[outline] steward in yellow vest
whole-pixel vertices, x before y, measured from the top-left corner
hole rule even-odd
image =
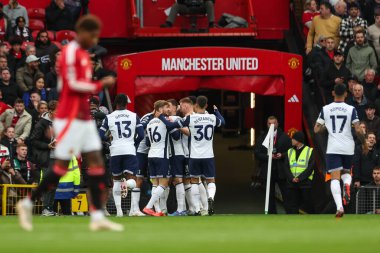
[[[285,160],[285,172],[287,176],[287,182],[289,197],[290,213],[298,214],[300,209],[301,209],[309,213],[313,212],[311,197],[311,191],[312,181],[314,173],[315,163],[313,148],[304,145],[305,139],[303,132],[295,132],[292,138],[292,143],[293,147],[288,150],[286,159]]]

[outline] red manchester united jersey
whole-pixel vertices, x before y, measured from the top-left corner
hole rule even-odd
[[[72,41],[67,46],[63,48],[62,53],[57,63],[59,71],[58,76],[58,90],[60,94],[59,102],[57,110],[56,117],[60,119],[72,119],[74,118],[82,120],[91,120],[89,104],[88,99],[89,95],[98,93],[102,88],[101,82],[92,82],[92,64],[90,60],[88,52],[80,47],[80,46],[76,41]]]

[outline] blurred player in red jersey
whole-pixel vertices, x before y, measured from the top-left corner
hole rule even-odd
[[[104,163],[101,153],[102,148],[100,138],[95,123],[91,120],[89,104],[87,101],[88,95],[98,93],[104,88],[108,88],[113,86],[116,78],[108,76],[97,82],[92,82],[92,67],[88,52],[86,50],[97,44],[101,28],[101,22],[97,17],[90,15],[86,15],[81,18],[76,25],[77,38],[64,48],[58,61],[59,73],[58,86],[60,93],[60,97],[56,115],[54,122],[54,129],[57,140],[50,145],[56,145],[55,152],[56,162],[52,171],[48,173],[31,197],[20,201],[17,205],[19,216],[20,224],[22,228],[29,231],[33,229],[32,218],[33,202],[40,197],[42,193],[54,187],[58,184],[60,177],[66,174],[68,166],[72,156],[81,154],[83,158],[87,160],[89,179],[88,185],[90,194],[91,204],[90,210],[91,216],[90,229],[94,231],[101,230],[107,230],[122,231],[124,226],[112,222],[105,218],[102,208],[102,193],[105,188],[104,175],[105,174]]]

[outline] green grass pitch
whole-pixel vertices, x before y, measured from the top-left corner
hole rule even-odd
[[[301,253],[316,252],[320,253],[329,252],[356,252],[378,252],[380,248],[380,215],[347,215],[342,219],[335,219],[332,215],[298,216],[290,216],[280,215],[276,216],[250,215],[218,215],[210,217],[140,217],[110,218],[113,220],[125,224],[125,229],[124,233],[110,232],[89,232],[88,227],[89,217],[34,217],[35,228],[33,232],[24,232],[18,226],[17,217],[0,217],[0,253],[26,252],[53,252],[79,253],[112,252],[148,252],[152,253],[165,252],[189,252],[193,253],[200,252],[237,252],[297,252]]]

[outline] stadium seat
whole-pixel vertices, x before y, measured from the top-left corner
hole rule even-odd
[[[48,32],[48,36],[50,41],[55,41],[55,32],[53,31],[46,31]],[[32,35],[35,41],[37,38],[37,36],[39,32],[39,30],[36,30],[32,32]]]
[[[74,31],[68,30],[64,30],[60,31],[57,31],[56,34],[56,41],[61,42],[65,40],[71,41],[72,40],[76,37],[76,33]]]
[[[51,43],[55,44],[59,49],[63,49],[61,48],[63,47],[61,43],[57,41],[51,41]]]
[[[32,45],[34,46],[36,44],[33,42],[23,42],[23,44],[21,46],[22,49],[25,50],[27,46]]]
[[[46,20],[45,19],[46,13],[45,14],[45,9],[41,8],[29,8],[27,9],[28,17],[31,19],[38,19],[42,21]]]
[[[30,19],[29,22],[29,28],[33,31],[37,30],[37,31],[45,29],[45,25],[44,22],[38,19]]]

